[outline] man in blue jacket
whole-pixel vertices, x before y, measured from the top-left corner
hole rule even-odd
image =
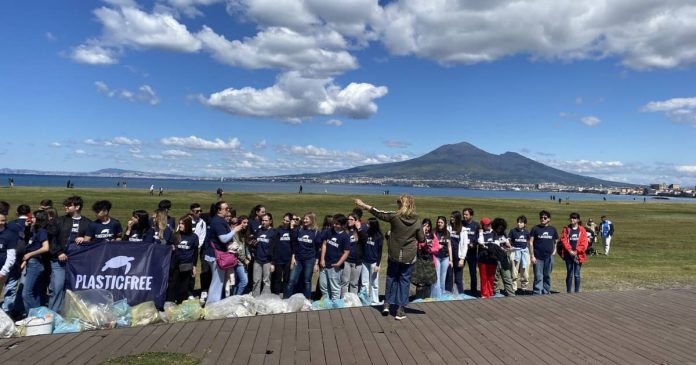
[[[605,214],[601,218],[602,222],[600,225],[600,231],[602,238],[604,247],[605,255],[609,255],[610,246],[612,237],[614,233],[614,227],[613,223],[609,220]]]

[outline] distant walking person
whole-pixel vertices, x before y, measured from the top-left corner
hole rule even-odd
[[[158,196],[162,196],[164,191],[163,190],[162,186],[161,188],[160,186]]]
[[[600,225],[600,231],[602,238],[604,247],[605,255],[609,255],[610,246],[613,234],[614,234],[614,226],[612,222],[607,218],[604,214],[601,218],[602,222]]]
[[[72,184],[70,179],[68,179],[66,184],[66,188],[69,188],[67,189],[71,188]]]
[[[556,229],[550,225],[551,214],[547,211],[543,210],[539,213],[540,223],[534,227],[530,233],[530,238],[529,243],[531,255],[531,261],[534,266],[534,276],[533,295],[546,294],[550,294],[551,288],[551,275],[553,267],[553,257],[556,253],[556,246],[559,238]]]
[[[395,318],[399,320],[406,319],[405,306],[408,302],[411,275],[416,258],[417,248],[417,243],[425,240],[420,217],[415,211],[415,201],[411,195],[402,194],[397,201],[398,207],[397,212],[383,212],[365,203],[360,199],[355,199],[355,204],[364,209],[369,210],[376,218],[390,223],[390,229],[391,235],[388,241],[388,263],[384,306],[382,314],[389,314],[391,303],[398,307]]]
[[[299,185],[299,192],[297,193],[302,194],[303,190],[303,186],[301,185]]]
[[[154,194],[154,184],[150,186],[149,191],[149,195],[153,196]]]

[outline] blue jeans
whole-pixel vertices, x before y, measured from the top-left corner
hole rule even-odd
[[[436,298],[440,297],[445,291],[445,283],[448,271],[449,271],[449,257],[439,258],[441,257],[436,256],[437,263],[436,265],[437,281],[433,284],[431,292],[431,297]]]
[[[16,263],[15,265],[8,274],[3,291],[4,293],[2,306],[2,310],[10,315],[22,314],[23,310],[21,295],[17,295],[22,278],[22,274]]]
[[[404,306],[408,304],[409,290],[411,283],[411,276],[413,268],[413,264],[400,263],[396,261],[389,260],[388,263],[385,293],[386,303],[393,304],[399,306]]]
[[[212,274],[212,278],[207,298],[206,303],[207,304],[213,303],[221,300],[223,292],[225,279],[225,270],[218,268],[215,258],[209,256],[205,256],[204,260],[209,266]]]
[[[567,293],[571,293],[573,286],[573,278],[575,282],[574,291],[578,294],[581,290],[581,276],[580,276],[582,264],[575,261],[574,257],[573,257],[568,254],[564,259],[566,266],[567,271],[566,282]]]
[[[311,299],[311,280],[315,261],[314,257],[306,260],[296,260],[296,266],[292,269],[284,295],[284,298],[288,298],[293,294],[301,276],[302,276],[303,288],[303,294],[307,299]]]
[[[248,284],[248,278],[244,263],[240,262],[235,268],[235,277],[236,283],[233,295],[242,295],[244,292]]]
[[[545,259],[536,258],[536,264],[534,264],[534,277],[533,294],[537,295],[540,294],[550,294],[551,286],[551,274],[553,267],[553,258],[552,256]],[[543,287],[542,284],[542,279],[543,281]]]
[[[61,262],[57,260],[51,260],[51,271],[49,289],[49,301],[48,305],[50,309],[58,313],[62,311],[65,293],[65,276],[66,262]]]
[[[41,277],[45,269],[43,264],[39,258],[30,258],[27,262],[24,272],[24,288],[22,294],[22,298],[24,302],[25,309],[28,310],[41,306],[41,293],[39,289]]]
[[[363,262],[361,274],[361,291],[365,293],[366,297],[369,298],[371,305],[375,305],[379,304],[379,272],[374,271],[378,263],[371,263]]]
[[[341,288],[341,281],[342,269],[339,269],[331,267],[327,267],[322,269],[320,273],[319,284],[323,297],[327,297],[331,300],[336,300],[340,298]]]

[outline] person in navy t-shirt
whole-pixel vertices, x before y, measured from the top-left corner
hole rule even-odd
[[[172,272],[173,276],[169,281],[169,285],[167,293],[167,300],[180,303],[194,294],[190,291],[190,281],[195,280],[199,243],[199,238],[193,231],[192,217],[188,215],[183,217],[179,220],[178,231],[174,233],[173,242],[176,258]]]
[[[370,217],[367,221],[367,240],[365,244],[363,262],[361,276],[361,289],[369,299],[372,305],[380,305],[379,296],[379,277],[380,267],[382,260],[382,254],[384,242],[384,238],[381,232],[379,221],[376,217]]]
[[[137,210],[133,211],[131,219],[128,221],[125,233],[125,237],[127,241],[134,242],[154,243],[155,241],[154,237],[155,233],[150,224],[150,218],[145,210]]]
[[[293,248],[292,260],[291,265],[292,269],[287,287],[284,295],[286,298],[297,292],[302,292],[307,299],[311,299],[311,288],[312,274],[318,272],[319,266],[319,259],[317,255],[317,246],[321,245],[320,235],[316,226],[316,215],[310,212],[305,214],[302,220],[302,225],[297,231],[297,239]],[[302,281],[299,280],[302,276]],[[303,285],[297,285],[298,283]]]
[[[511,254],[513,270],[513,290],[517,291],[517,279],[519,279],[522,291],[526,292],[528,288],[528,284],[529,258],[530,256],[528,247],[529,233],[526,228],[527,219],[523,214],[516,219],[517,226],[511,229],[508,235],[512,246],[512,254]]]
[[[8,228],[7,225],[7,213],[3,211],[0,211],[0,292],[2,292],[5,283],[16,261],[16,245],[19,238],[15,231]]]
[[[320,289],[324,297],[326,297],[331,300],[336,300],[340,298],[341,288],[341,276],[344,263],[350,252],[350,236],[345,229],[347,222],[346,216],[342,214],[335,214],[332,220],[333,227],[330,233],[323,241],[320,262],[321,271],[320,276]]]
[[[271,263],[273,259],[273,248],[276,243],[278,237],[278,233],[273,227],[273,218],[271,213],[266,213],[261,220],[261,224],[255,234],[254,264],[253,265],[253,282],[252,295],[256,297],[262,294],[267,294],[271,293]]]
[[[293,254],[293,248],[297,246],[297,233],[292,213],[286,213],[283,217],[282,224],[276,229],[277,233],[277,238],[272,248],[271,272],[272,274],[272,293],[277,294],[285,294],[290,276],[291,266]]]
[[[469,266],[470,282],[470,292],[471,296],[478,296],[477,286],[477,251],[476,249],[478,237],[478,233],[481,227],[473,218],[474,216],[474,212],[472,208],[466,208],[462,210],[463,228],[467,233],[469,241],[469,248],[466,255],[466,260]]]
[[[45,269],[42,256],[49,251],[49,244],[47,228],[49,223],[47,212],[41,210],[33,212],[33,222],[31,230],[31,236],[28,240],[25,253],[20,267],[24,272],[24,285],[22,297],[26,311],[41,306],[41,289]]]
[[[536,225],[530,233],[530,238],[529,243],[531,255],[531,261],[534,266],[534,281],[533,294],[550,294],[551,288],[551,275],[553,267],[553,257],[556,253],[556,249],[559,237],[555,228],[550,225],[551,215],[548,211],[542,210],[539,214],[540,220],[540,224]]]
[[[88,227],[85,237],[85,242],[93,242],[95,243],[107,241],[120,241],[123,230],[120,222],[110,216],[110,211],[113,205],[107,200],[100,200],[93,204],[92,209],[96,216],[96,220],[91,222]]]

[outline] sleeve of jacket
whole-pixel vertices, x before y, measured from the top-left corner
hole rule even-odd
[[[379,219],[383,221],[388,221],[388,222],[392,220],[395,214],[394,212],[387,212],[381,211],[377,209],[373,206],[370,210],[370,213]]]
[[[433,237],[432,241],[432,245],[430,249],[430,254],[436,254],[438,253],[440,249],[440,245],[439,240],[436,234],[434,234]]]
[[[579,253],[584,253],[587,249],[589,242],[587,232],[584,227],[580,226],[579,228],[580,234],[577,247],[576,246],[576,251]]]
[[[568,227],[563,227],[560,239],[563,247],[565,251],[569,252],[573,250],[569,242],[569,231]],[[586,233],[585,236],[586,238]]]
[[[64,253],[64,250],[61,244],[61,238],[63,235],[63,229],[64,217],[57,217],[54,224],[55,226],[55,234],[52,238],[49,243],[49,253],[53,256],[58,256]]]
[[[464,229],[460,234],[460,240],[458,248],[458,253],[459,259],[465,259],[468,252],[470,242],[469,241],[468,235]]]
[[[613,236],[614,232],[614,227],[613,222],[609,224],[609,236]]]

